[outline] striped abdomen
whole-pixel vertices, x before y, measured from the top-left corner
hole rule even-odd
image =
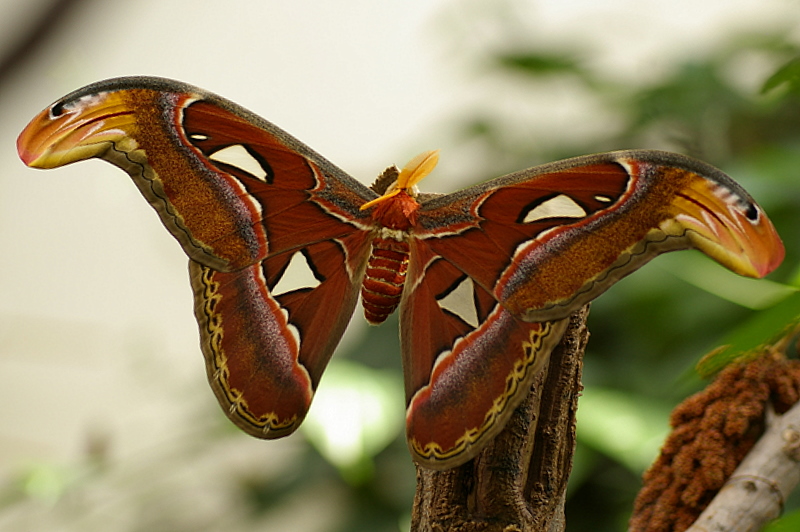
[[[365,317],[370,324],[376,325],[381,323],[398,307],[401,297],[408,264],[409,247],[407,243],[380,237],[376,237],[372,243],[372,251],[367,267],[361,293]]]

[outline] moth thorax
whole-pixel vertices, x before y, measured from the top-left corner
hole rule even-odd
[[[376,237],[372,243],[372,250],[361,291],[365,317],[370,324],[376,325],[382,323],[398,306],[401,298],[408,265],[409,245],[405,242],[390,238]]]

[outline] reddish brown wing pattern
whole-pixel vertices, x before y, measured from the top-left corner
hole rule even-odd
[[[471,459],[503,424],[528,389],[530,381],[562,334],[565,317],[661,252],[696,247],[735,272],[759,278],[775,268],[783,259],[783,246],[772,224],[744,190],[716,169],[682,156],[649,151],[630,151],[583,157],[537,167],[424,203],[416,214],[407,282],[402,305],[402,338],[408,402],[407,427],[410,449],[420,463],[441,470]]]
[[[126,78],[96,83],[66,96],[36,117],[21,135],[18,144],[21,157],[29,165],[49,168],[92,157],[101,157],[126,170],[191,259],[191,275],[209,380],[225,412],[236,424],[254,436],[269,438],[284,436],[296,428],[305,415],[319,379],[353,312],[370,246],[371,219],[358,207],[377,195],[279,129],[234,104],[196,88],[175,82],[151,78]],[[313,284],[283,293],[274,292],[294,256],[301,256],[316,277]],[[326,301],[338,305],[335,313],[327,306]]]
[[[190,273],[195,295],[195,313],[199,324],[209,380],[218,399],[232,421],[249,434],[263,438],[278,438],[293,432],[304,418],[325,366],[342,336],[354,309],[369,249],[366,233],[356,233],[344,239],[319,242],[297,251],[274,256],[238,272],[225,273],[191,262]],[[318,285],[280,293],[275,289],[293,253],[303,253],[317,279]],[[337,301],[335,311],[324,302]],[[355,269],[343,268],[351,264]]]
[[[680,249],[697,248],[734,272],[760,278],[781,263],[784,252],[779,236],[762,210],[740,186],[715,168],[684,156],[652,151],[626,151],[577,158],[529,169],[422,205],[415,237],[425,241],[433,253],[447,258],[497,298],[514,315],[532,321],[563,318],[660,253]],[[508,261],[492,260],[496,256],[510,257]]]
[[[270,439],[292,433],[304,417],[322,373],[351,316],[373,245],[380,251],[369,263],[369,283],[363,286],[368,317],[381,322],[401,299],[401,335],[407,399],[407,434],[412,455],[420,464],[442,470],[470,460],[502,427],[564,331],[566,316],[661,252],[696,247],[736,273],[761,278],[783,259],[783,247],[772,224],[744,190],[715,168],[682,156],[650,151],[625,151],[577,158],[533,168],[419,204],[412,187],[437,164],[434,151],[420,155],[399,172],[397,182],[381,198],[279,128],[227,100],[183,83],[153,78],[122,78],[89,85],[59,100],[34,119],[17,140],[20,157],[31,166],[50,168],[93,157],[103,158],[127,171],[191,259],[190,272],[209,380],[223,408],[234,423],[252,435]],[[281,283],[296,260],[313,274],[302,286],[286,287]]]
[[[422,277],[421,282],[408,284],[401,307],[401,334],[408,406],[406,424],[409,447],[414,459],[430,468],[443,469],[465,462],[474,456],[500,431],[515,408],[528,393],[532,380],[547,361],[550,352],[560,339],[567,321],[528,323],[513,317],[486,291],[446,260],[438,257],[423,265],[416,260],[421,254],[412,253],[413,259],[409,268],[409,281]]]
[[[69,94],[35,117],[17,141],[21,158],[31,166],[50,168],[93,157],[103,158],[127,171],[191,259],[220,271],[230,271],[249,266],[269,255],[369,228],[370,219],[358,207],[377,195],[270,123],[228,101],[191,86],[158,78],[122,78],[93,84]],[[235,148],[239,148],[239,160],[230,158]]]

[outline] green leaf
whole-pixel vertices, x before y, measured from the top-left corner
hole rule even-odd
[[[722,347],[705,356],[698,364],[696,369],[703,378],[712,376],[732,362],[741,359],[750,353],[757,354],[760,348],[774,342],[800,325],[800,292],[795,292],[772,307],[758,313],[735,330],[720,342]]]
[[[787,84],[789,92],[796,93],[800,93],[800,58],[794,58],[783,66],[776,72],[766,80],[761,90],[762,94],[770,91],[782,85]]]
[[[581,73],[582,71],[577,60],[564,54],[549,54],[523,53],[507,54],[498,56],[497,60],[504,67],[525,71],[532,74]]]
[[[797,532],[800,528],[800,510],[795,510],[770,523],[762,529],[762,532]]]
[[[768,308],[787,297],[797,292],[796,288],[766,279],[753,279],[740,276],[722,267],[707,257],[698,252],[668,255],[661,259],[659,265],[667,271],[686,282],[715,295],[744,307],[757,310]]]

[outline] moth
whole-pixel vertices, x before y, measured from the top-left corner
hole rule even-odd
[[[446,195],[420,195],[415,185],[436,166],[437,152],[427,152],[385,175],[378,193],[366,187],[281,129],[230,101],[182,82],[150,77],[128,77],[97,82],[66,95],[36,116],[18,138],[19,157],[29,166],[48,169],[97,156],[125,170],[186,253],[209,382],[227,416],[244,431],[259,438],[280,438],[293,432],[303,420],[326,365],[347,326],[361,293],[367,320],[379,324],[398,307],[407,406],[406,429],[410,453],[419,464],[433,469],[449,469],[473,458],[502,427],[561,337],[568,315],[662,252],[696,248],[738,274],[761,278],[779,265],[785,251],[773,225],[747,192],[719,170],[686,156],[656,151],[633,150],[590,155],[530,168]],[[311,273],[299,288],[282,282],[289,271],[299,267]]]

